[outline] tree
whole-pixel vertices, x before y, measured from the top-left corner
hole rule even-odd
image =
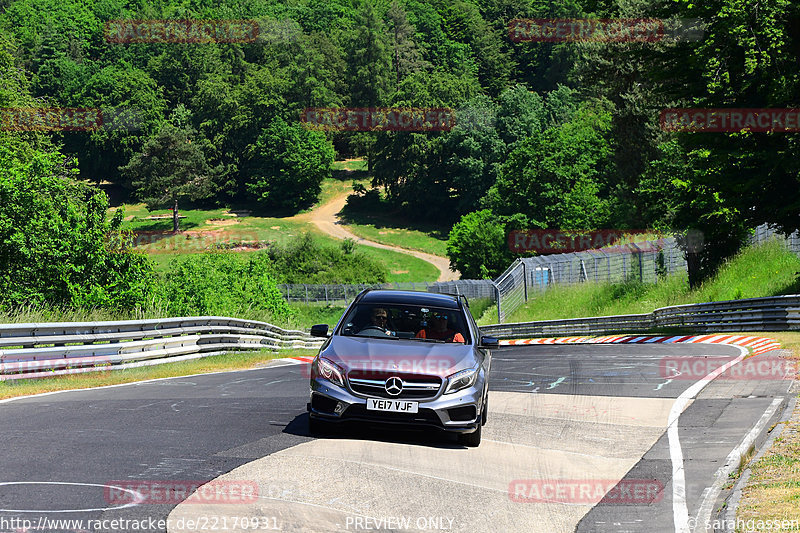
[[[584,105],[573,120],[531,136],[518,144],[501,167],[499,178],[488,194],[486,205],[501,215],[525,214],[536,226],[547,228],[576,229],[594,229],[603,226],[608,220],[610,208],[606,186],[610,148],[607,137],[610,127],[610,112],[601,105]]]
[[[490,210],[485,209],[464,215],[458,223],[454,225],[450,233],[447,244],[447,254],[450,259],[451,269],[458,270],[465,279],[486,279],[495,277],[504,271],[513,259],[506,240],[506,224]]]
[[[358,13],[356,28],[353,32],[349,57],[351,94],[351,105],[357,107],[374,107],[382,104],[385,100],[388,87],[389,73],[391,68],[390,47],[385,26],[376,12],[371,0],[365,0]]]
[[[322,133],[306,129],[302,124],[289,125],[280,118],[275,118],[269,126],[262,131],[254,145],[249,149],[246,155],[247,159],[244,171],[248,191],[262,207],[292,210],[299,210],[312,204],[320,193],[322,180],[331,175],[331,168],[335,154],[331,144]]]
[[[164,124],[155,136],[146,142],[141,152],[134,155],[129,163],[119,170],[130,181],[138,196],[147,206],[149,210],[171,207],[173,211],[173,232],[179,232],[179,201],[204,199],[212,194],[212,172],[207,163],[201,146],[193,141],[194,131],[183,119],[182,105],[171,118],[180,125],[169,123]]]
[[[432,65],[421,59],[421,55],[416,43],[413,39],[414,27],[408,22],[407,13],[397,1],[393,0],[388,12],[387,11],[388,24],[392,37],[392,64],[395,74],[395,85],[399,86],[401,78],[412,72],[425,69]]]
[[[43,151],[30,146],[22,150],[18,139],[2,133],[0,137],[0,304],[9,306],[24,305],[61,305],[73,307],[99,307],[129,310],[145,304],[152,294],[154,275],[151,264],[145,256],[126,250],[120,231],[123,215],[119,210],[110,221],[107,217],[108,201],[106,194],[73,181],[76,174],[74,163],[56,151]]]
[[[702,154],[696,152],[686,153],[675,139],[662,144],[659,148],[660,157],[650,162],[636,192],[645,202],[648,208],[643,214],[648,223],[658,229],[680,231],[678,241],[687,259],[688,275],[690,287],[695,288],[717,271],[725,259],[736,253],[744,243],[748,233],[747,220],[736,207],[736,200],[705,183],[703,167],[705,163]]]
[[[72,94],[73,100],[63,104],[79,107],[97,107],[102,109],[104,114],[104,126],[91,132],[76,132],[65,135],[65,150],[77,155],[82,176],[97,182],[105,180],[119,182],[119,164],[128,162],[135,152],[140,151],[147,140],[163,123],[166,104],[160,87],[142,70],[122,62],[104,68],[89,79],[79,93]],[[129,125],[122,121],[117,122],[108,111],[126,111],[136,119]]]

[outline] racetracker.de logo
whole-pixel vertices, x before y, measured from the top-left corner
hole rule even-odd
[[[45,108],[7,107],[0,109],[0,130],[7,131],[92,131],[100,129],[103,124],[103,112],[97,108],[61,108],[57,107]]]
[[[669,108],[661,111],[659,121],[662,130],[678,132],[740,132],[744,131],[757,132],[800,132],[800,109],[794,108],[781,109],[777,108]]]
[[[535,252],[542,255],[577,252],[601,248],[612,245],[623,238],[648,237],[664,237],[653,230],[606,229],[602,230],[575,230],[537,229],[535,230],[512,230],[508,236],[508,245],[510,250],[515,253]],[[631,252],[625,248],[624,253]]]
[[[645,19],[641,18],[625,19],[566,19],[545,18],[541,19],[514,19],[509,22],[509,39],[515,42],[531,41],[536,42],[655,42],[663,40],[666,34],[664,21],[657,19]]]
[[[670,356],[662,358],[659,363],[659,373],[662,378],[676,380],[686,380],[697,381],[705,379],[728,380],[764,380],[773,381],[794,380],[797,374],[796,363],[771,353],[753,356],[733,365],[731,357],[713,356]]]
[[[309,128],[313,129],[345,131],[398,131],[402,132],[421,131],[450,131],[456,123],[456,117],[455,110],[448,108],[418,108],[410,107],[394,108],[384,107],[382,108],[307,108],[302,112],[301,121]]]
[[[554,503],[594,505],[599,503],[616,505],[649,504],[660,501],[663,497],[664,485],[660,481],[653,479],[637,479],[615,480],[591,479],[527,479],[512,481],[509,485],[508,493],[511,500],[517,503]]]
[[[110,43],[124,44],[137,43],[224,43],[251,42],[255,41],[259,34],[259,24],[253,20],[196,20],[192,19],[174,20],[152,20],[119,19],[107,21],[104,30],[105,40]]]
[[[130,232],[110,233],[106,235],[106,246],[109,251],[116,253],[127,253],[133,248],[147,247],[145,251],[152,254],[180,252],[184,253],[201,252],[211,250],[225,250],[246,251],[263,249],[269,247],[269,241],[259,240],[258,232],[236,231],[190,231],[174,233],[170,230],[138,230]],[[169,216],[166,220],[171,221],[173,217]]]
[[[258,500],[259,492],[258,484],[254,481],[242,480],[233,481],[219,480],[206,481],[186,480],[118,480],[107,482],[104,488],[104,498],[107,503],[113,505],[134,504],[167,504],[176,505],[180,503],[201,504],[242,504],[253,503]]]
[[[413,379],[423,375],[444,377],[452,373],[457,365],[454,358],[441,356],[421,358],[408,358],[384,356],[373,359],[349,359],[346,364],[348,377],[362,379],[384,379],[388,376],[396,375],[404,379]],[[306,377],[312,377],[311,365],[303,365],[301,372]]]

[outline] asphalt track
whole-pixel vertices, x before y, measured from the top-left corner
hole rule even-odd
[[[715,379],[690,398],[685,395],[697,380],[666,377],[663,362],[673,356],[718,356],[734,362],[742,353],[735,347],[719,345],[550,345],[505,347],[494,351],[488,420],[480,448],[463,448],[453,437],[437,433],[393,431],[377,428],[348,428],[317,440],[307,435],[307,365],[279,363],[261,369],[177,378],[85,391],[64,392],[0,403],[0,531],[65,531],[543,531],[673,532],[691,530],[697,518],[718,509],[727,493],[718,481],[720,469],[749,433],[760,435],[780,416],[791,381],[779,379]],[[245,499],[218,491],[203,503],[167,501],[155,492],[148,501],[126,506],[124,487],[185,486],[211,481],[218,486],[256,488],[258,498]],[[671,419],[679,415],[673,431],[666,431]]]

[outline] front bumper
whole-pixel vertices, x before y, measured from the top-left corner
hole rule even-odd
[[[454,393],[445,395],[440,392],[436,397],[426,400],[418,400],[419,410],[416,414],[373,411],[366,410],[367,398],[335,385],[324,379],[311,379],[311,400],[308,405],[309,415],[316,419],[332,422],[355,422],[412,426],[434,427],[445,431],[457,433],[470,433],[476,431],[481,423],[484,380],[481,374],[473,386]]]

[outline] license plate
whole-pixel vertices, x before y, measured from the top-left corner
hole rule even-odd
[[[373,411],[399,412],[406,413],[418,413],[418,402],[401,400],[379,399],[368,399],[366,409]]]

